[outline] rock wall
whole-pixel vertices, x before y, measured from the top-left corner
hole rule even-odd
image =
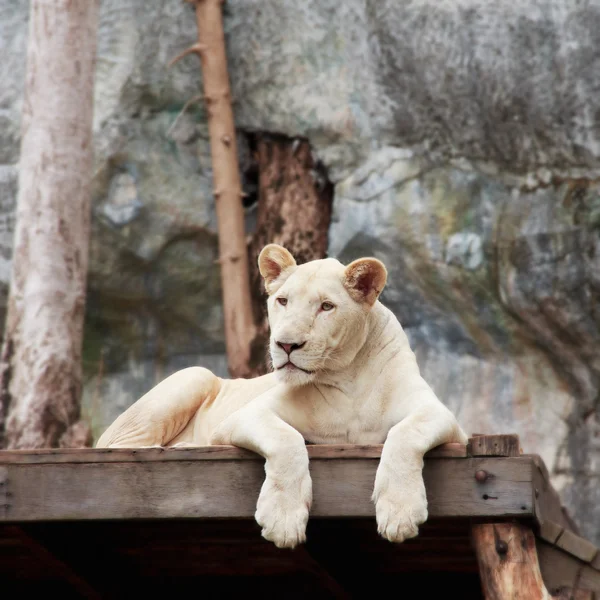
[[[599,1],[531,0],[524,2],[469,0],[346,1],[230,0],[224,5],[230,66],[246,191],[253,192],[252,166],[245,135],[257,131],[307,137],[335,186],[334,215],[330,233],[330,254],[346,261],[369,253],[386,261],[391,279],[383,297],[407,329],[426,378],[470,432],[519,432],[524,450],[542,454],[567,505],[587,536],[600,543],[600,308],[600,103],[600,5]],[[162,377],[180,367],[199,363],[226,374],[208,135],[203,103],[184,104],[202,89],[198,60],[187,58],[168,71],[167,62],[197,37],[192,5],[178,1],[102,0],[96,82],[94,207],[85,355],[87,382],[83,408],[97,435],[122,410]],[[9,275],[19,147],[19,126],[27,25],[27,2],[0,0],[0,306],[5,304]],[[248,233],[252,232],[253,212],[248,209]]]

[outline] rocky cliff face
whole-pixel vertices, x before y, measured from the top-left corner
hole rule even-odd
[[[394,310],[408,332],[426,378],[469,432],[519,432],[524,450],[542,454],[565,501],[586,535],[600,543],[600,344],[600,185],[600,77],[600,3],[557,0],[488,3],[481,0],[396,2],[229,0],[224,9],[242,166],[251,172],[245,133],[260,131],[307,137],[335,186],[334,217],[330,232],[330,254],[346,261],[369,253],[386,261],[391,278],[382,300]],[[199,363],[226,374],[208,139],[203,104],[183,105],[202,89],[198,62],[192,57],[167,70],[166,63],[197,37],[192,6],[177,0],[151,3],[140,0],[103,0],[96,85],[94,209],[85,355],[87,378],[84,406],[96,435],[121,411],[162,377],[180,367]],[[9,275],[19,147],[19,123],[27,25],[27,4],[17,0],[0,0],[0,301],[4,306]],[[252,209],[248,210],[248,231],[252,231]]]

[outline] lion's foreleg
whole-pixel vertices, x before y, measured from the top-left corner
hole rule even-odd
[[[379,533],[388,540],[395,542],[401,542],[418,534],[418,528],[427,518],[427,501],[422,473],[425,453],[440,444],[450,442],[466,442],[466,437],[451,412],[433,396],[432,392],[423,392],[423,398],[416,397],[415,408],[389,431],[383,450],[376,476],[373,497],[376,507],[377,524]]]
[[[266,458],[265,467],[266,477],[258,499],[255,517],[262,529],[262,535],[280,547],[292,548],[305,541],[305,533],[312,497],[312,485],[308,465],[308,455],[302,435],[260,400],[241,409],[226,419],[217,429],[211,439],[211,444],[231,444],[251,450]]]

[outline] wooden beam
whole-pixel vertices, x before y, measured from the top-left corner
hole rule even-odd
[[[5,462],[0,468],[5,472],[3,489],[6,500],[0,510],[0,521],[10,522],[43,520],[175,518],[253,518],[259,491],[264,479],[263,461],[255,456],[253,460],[226,460],[221,457],[217,460],[157,460],[139,461],[127,459],[121,462],[99,460],[79,463],[47,462],[41,464],[22,462]],[[532,480],[532,458],[491,458],[430,458],[426,460],[424,471],[430,517],[533,517]],[[375,514],[371,497],[378,461],[359,458],[313,458],[310,463],[314,493],[312,517],[371,517]],[[484,482],[476,478],[481,471],[488,475]]]
[[[590,542],[568,530],[564,530],[560,536],[555,540],[555,545],[584,562],[589,563],[598,555],[598,548]]]
[[[560,595],[564,589],[575,591],[593,591],[600,599],[600,572],[592,564],[584,562],[558,546],[540,539],[537,539],[537,547],[541,572],[546,585],[553,594]]]
[[[589,590],[575,590],[568,588],[561,588],[557,593],[552,595],[553,600],[595,600],[595,595],[593,591]]]
[[[90,463],[101,462],[154,462],[190,460],[262,460],[259,456],[253,452],[232,446],[218,446],[170,448],[149,448],[127,449],[119,448],[97,449],[51,449],[0,451],[0,464]],[[363,458],[380,459],[383,445],[368,445],[340,444],[338,445],[308,445],[307,449],[310,459],[325,458]],[[436,447],[426,454],[426,458],[467,458],[467,446],[457,443],[450,443]]]
[[[551,541],[548,536],[554,535],[558,536],[564,529],[572,531],[577,535],[578,531],[576,525],[569,516],[566,510],[562,505],[559,495],[551,484],[550,477],[542,458],[536,455],[531,455],[535,466],[533,477],[535,501],[535,510],[536,518],[541,527],[546,533],[544,539]],[[554,531],[555,527],[560,527],[560,531]]]
[[[492,456],[515,457],[520,455],[520,445],[518,435],[514,434],[505,434],[501,435],[478,435],[469,439],[468,446],[468,454],[471,456]]]
[[[483,591],[486,600],[552,600],[550,595],[544,584],[539,566],[534,535],[530,528],[520,523],[487,523],[473,526],[472,531],[474,545],[479,566]]]

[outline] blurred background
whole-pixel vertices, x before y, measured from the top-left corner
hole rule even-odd
[[[228,0],[223,11],[251,263],[261,181],[260,143],[307,151],[306,163],[319,199],[333,204],[326,233],[327,254],[346,262],[368,254],[383,260],[391,274],[381,300],[395,312],[408,334],[425,378],[468,433],[519,433],[524,452],[541,454],[568,509],[589,539],[600,544],[600,180],[600,3],[562,0],[417,2],[345,0]],[[217,233],[206,111],[201,101],[184,106],[203,89],[198,58],[185,58],[168,70],[167,63],[198,38],[193,5],[176,0],[101,0],[95,91],[93,208],[84,347],[83,416],[97,438],[116,416],[165,376],[182,367],[199,364],[227,377]],[[0,309],[6,310],[14,227],[29,4],[20,0],[0,0]]]

